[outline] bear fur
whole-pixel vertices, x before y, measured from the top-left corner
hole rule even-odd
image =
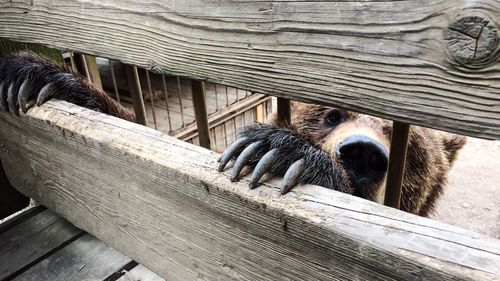
[[[423,216],[427,216],[432,212],[436,202],[442,193],[446,184],[448,171],[450,170],[458,152],[464,145],[466,141],[466,137],[411,125],[410,130],[407,156],[400,205],[401,210]],[[333,145],[324,145],[330,142],[335,142],[335,138],[344,130],[346,134],[351,134],[357,130],[371,130],[375,135],[377,140],[389,149],[392,130],[392,122],[384,119],[345,110],[346,120],[333,129],[322,126],[322,122],[327,112],[333,108],[320,105],[314,105],[295,102],[292,106],[292,124],[299,133],[307,136],[312,142],[317,144],[331,155],[334,153],[330,150]],[[385,191],[385,181],[381,181],[369,194],[364,194],[364,198],[381,203],[383,203],[383,195]]]
[[[267,124],[250,126],[241,131],[235,144],[239,145],[235,148],[230,146],[223,154],[219,171],[223,170],[228,158],[236,159],[231,180],[238,180],[239,169],[238,164],[240,158],[245,158],[245,164],[259,170],[260,161],[274,149],[280,152],[267,172],[272,175],[286,177],[282,184],[282,194],[291,188],[286,175],[299,160],[303,160],[300,175],[290,184],[313,184],[347,193],[376,202],[383,203],[384,199],[389,149],[393,122],[376,117],[326,106],[292,102],[291,124],[278,124],[273,116]],[[427,216],[432,212],[437,200],[444,190],[447,175],[459,151],[465,143],[465,137],[411,125],[400,205],[401,210],[423,216]],[[358,176],[339,153],[338,147],[352,136],[365,137],[375,144],[383,159],[375,159],[375,166],[369,166],[374,170],[365,173],[371,177]],[[253,172],[249,185],[254,188],[259,179],[261,172]],[[250,153],[244,150],[252,146]],[[260,175],[255,178],[255,173]]]
[[[388,152],[392,127],[391,122],[380,118],[320,105],[315,105],[293,102],[292,107],[292,125],[280,126],[274,119],[265,125],[256,125],[245,128],[239,133],[240,146],[229,154],[225,152],[226,158],[218,169],[223,169],[229,158],[236,159],[243,153],[244,149],[255,143],[252,152],[244,164],[255,168],[264,156],[272,150],[278,154],[268,172],[273,175],[284,176],[292,165],[302,159],[303,170],[295,183],[302,184],[315,184],[378,202],[383,203],[387,160],[373,157],[375,168],[370,181],[360,181],[340,158],[336,149],[348,136],[359,135],[370,137],[383,155]],[[79,74],[74,73],[68,68],[59,65],[30,53],[20,53],[0,58],[0,109],[19,115],[19,108],[24,112],[35,103],[39,105],[51,98],[61,99],[84,107],[131,121],[135,120],[134,112],[122,106]],[[426,217],[432,211],[437,199],[442,193],[446,182],[446,178],[458,151],[465,143],[465,137],[436,131],[412,125],[410,133],[407,159],[401,201],[401,210]]]

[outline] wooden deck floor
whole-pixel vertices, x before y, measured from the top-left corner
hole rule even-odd
[[[134,280],[151,281],[160,281],[164,279],[149,270],[90,234],[86,233],[51,211],[42,207],[35,207],[0,224],[0,280],[41,280],[60,281],[81,280],[130,281]]]

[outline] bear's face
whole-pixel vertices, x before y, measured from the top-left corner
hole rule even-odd
[[[353,190],[353,195],[381,203],[383,202],[385,191],[385,182],[388,165],[390,142],[390,137],[386,123],[382,119],[371,116],[356,113],[334,108],[330,108],[324,111],[323,118],[319,121],[318,128],[318,133],[320,138],[321,148],[326,151],[339,163],[343,166],[347,173]]]
[[[300,108],[293,108],[298,115],[312,117],[293,120],[294,127],[309,137],[333,158],[335,162],[340,163],[348,175],[352,187],[353,195],[381,203],[384,199],[386,174],[387,173],[390,142],[390,135],[391,127],[389,122],[379,118],[335,108],[316,105],[300,105]]]
[[[293,129],[297,131],[330,155],[335,162],[340,164],[347,174],[352,188],[353,195],[377,202],[382,203],[384,199],[386,177],[388,165],[388,155],[393,122],[384,119],[331,107],[293,102],[292,107],[292,119]],[[465,143],[465,137],[446,133],[415,126],[411,126],[407,159],[403,184],[401,209],[425,216],[432,210],[436,198],[440,195],[446,182],[446,176],[455,158],[457,152]]]

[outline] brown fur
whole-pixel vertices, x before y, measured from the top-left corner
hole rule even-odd
[[[87,79],[83,76],[62,65],[60,65],[48,59],[29,52],[21,52],[16,54],[0,58],[0,82],[4,83],[3,89],[0,90],[6,91],[6,87],[11,85],[18,89],[24,81],[27,81],[27,87],[32,93],[29,95],[35,100],[41,89],[47,84],[51,83],[58,89],[51,93],[50,98],[60,99],[94,110],[102,112],[131,121],[135,121],[135,116],[133,111],[122,106],[108,95],[102,90],[96,87]],[[16,103],[16,108],[11,108],[11,112],[16,112],[18,104]],[[2,104],[6,104],[6,100],[1,100]],[[19,90],[15,90],[16,96]]]
[[[82,84],[88,87],[88,92],[97,102],[97,103],[103,107],[102,112],[133,122],[136,120],[135,114],[132,110],[121,105],[102,90],[98,88],[88,80],[78,74],[74,74],[77,75],[82,79]]]
[[[401,201],[401,210],[423,216],[427,216],[432,212],[437,200],[442,193],[447,179],[447,174],[451,167],[458,151],[465,145],[465,137],[437,131],[421,127],[411,126],[408,151]],[[389,149],[390,139],[392,129],[392,122],[380,118],[347,111],[347,117],[345,122],[330,130],[323,127],[321,123],[327,112],[332,108],[324,106],[293,102],[292,107],[292,125],[298,132],[322,147],[326,151],[335,159],[335,153],[333,149],[346,135],[359,132],[370,135]],[[382,203],[385,190],[385,179],[369,195],[367,199]],[[275,117],[271,117],[270,123],[275,123]]]

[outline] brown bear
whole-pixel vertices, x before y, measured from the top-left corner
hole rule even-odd
[[[299,103],[292,103],[292,125],[280,127],[272,119],[270,124],[249,126],[241,131],[237,140],[227,148],[220,159],[219,170],[222,171],[230,160],[235,159],[231,180],[237,180],[244,165],[255,168],[250,181],[250,187],[255,188],[262,176],[266,173],[277,176],[284,176],[282,193],[286,193],[297,184],[315,184],[378,202],[383,202],[388,159],[389,143],[392,127],[390,121],[337,108]],[[19,108],[24,112],[35,103],[39,105],[51,98],[61,99],[90,109],[109,114],[131,121],[135,119],[134,113],[129,109],[123,107],[101,90],[95,87],[85,78],[74,73],[69,69],[29,53],[21,53],[0,58],[0,109],[9,111],[14,114],[19,114]],[[446,176],[456,156],[457,151],[466,143],[464,137],[413,126],[410,133],[407,161],[401,203],[402,210],[420,215],[427,216],[432,209],[446,182]]]
[[[257,125],[245,128],[234,143],[227,148],[220,159],[219,170],[221,172],[231,159],[236,159],[231,179],[237,181],[243,166],[248,165],[255,168],[250,180],[250,187],[254,189],[266,171],[273,175],[284,176],[281,193],[286,193],[297,184],[313,184],[337,190],[380,203],[384,202],[385,184],[388,162],[388,154],[392,129],[392,122],[384,119],[332,107],[292,102],[292,125],[279,127],[274,117],[267,125]],[[416,126],[412,126],[410,131],[407,160],[400,205],[402,210],[427,217],[432,210],[446,183],[446,177],[458,152],[465,143],[465,137]]]

